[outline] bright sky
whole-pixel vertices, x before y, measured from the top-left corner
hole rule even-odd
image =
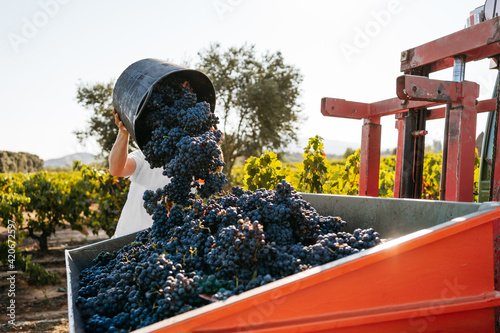
[[[143,58],[167,59],[175,63],[190,61],[193,65],[198,59],[197,52],[218,41],[225,48],[246,43],[255,44],[259,52],[280,50],[288,63],[295,65],[304,76],[301,101],[305,120],[298,135],[302,137],[311,137],[318,134],[326,139],[361,143],[361,121],[325,117],[320,114],[321,97],[333,97],[362,102],[370,102],[395,97],[396,78],[400,75],[400,52],[464,28],[468,12],[483,4],[485,0],[417,0],[312,1],[218,0],[167,1],[95,0],[40,0],[0,1],[0,111],[0,150],[23,151],[39,155],[43,159],[57,158],[76,152],[99,153],[99,147],[91,143],[81,147],[73,133],[76,129],[84,129],[91,113],[76,103],[76,90],[79,82],[105,82],[117,78],[128,65]],[[496,71],[489,70],[489,60],[466,64],[466,79],[481,84],[481,99],[491,98]],[[382,118],[382,149],[395,147],[397,135],[393,116]],[[429,135],[427,143],[443,139],[443,121],[428,122]],[[430,77],[451,80],[451,71],[443,71]],[[486,117],[483,113],[478,119],[478,133],[483,130]],[[348,55],[341,48],[354,47],[356,52]],[[364,40],[359,37],[363,31],[371,35]]]

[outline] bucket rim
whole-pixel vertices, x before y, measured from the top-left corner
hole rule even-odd
[[[145,124],[144,120],[149,112],[147,106],[155,89],[160,85],[174,83],[177,81],[188,81],[193,91],[197,96],[197,102],[206,101],[210,106],[210,112],[215,114],[216,98],[216,92],[214,84],[207,74],[197,69],[188,68],[168,61],[155,58],[145,58],[136,61],[129,65],[120,75],[116,81],[113,93],[113,106],[119,114],[122,121],[126,118],[125,124],[132,138],[137,144],[141,150],[149,139],[148,128],[150,127]],[[134,102],[127,101],[128,96],[133,96]],[[134,89],[138,89],[137,93]]]

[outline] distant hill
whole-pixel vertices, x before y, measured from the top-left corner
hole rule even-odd
[[[96,156],[92,154],[88,153],[76,153],[69,155],[61,157],[61,158],[45,160],[44,163],[44,168],[72,167],[74,161],[81,161],[82,164],[89,165],[96,161]]]

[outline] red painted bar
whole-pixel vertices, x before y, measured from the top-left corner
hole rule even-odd
[[[330,98],[322,98],[321,107],[321,113],[326,116],[355,119],[365,119],[371,117],[378,117],[391,115],[403,112],[407,112],[409,108],[418,109],[431,107],[439,105],[441,103],[420,101],[403,101],[398,98],[393,98],[372,103],[364,103],[348,101],[344,99]]]
[[[370,104],[370,116],[378,116],[378,117],[390,115],[408,111],[409,108],[418,109],[425,108],[435,106],[439,104],[433,102],[421,101],[403,101],[397,97],[390,99],[384,100]]]
[[[364,119],[364,123],[362,127],[362,137],[360,158],[359,196],[371,196],[378,197],[379,179],[380,159],[381,131],[380,118],[373,118],[371,119]]]
[[[404,75],[397,78],[397,87],[396,92],[398,97],[403,100],[431,101],[445,103],[460,99],[462,96],[462,84],[467,81],[458,82],[452,81],[434,80],[422,76]]]
[[[368,114],[365,118],[378,116],[378,117],[407,112],[409,108],[419,109],[433,107],[444,103],[419,101],[410,101],[404,105],[399,98],[394,98],[380,101],[368,104],[364,103],[352,102],[340,99],[328,98],[322,98],[322,114],[326,116],[339,117],[354,119],[363,119],[363,113]],[[496,99],[488,99],[486,100],[479,101],[476,107],[478,113],[495,111],[496,105]],[[429,114],[425,120],[443,119],[445,114],[445,107],[428,109]],[[358,107],[358,111],[353,114],[353,117],[349,116],[349,112],[345,110],[351,110],[355,107]],[[335,107],[335,112],[330,108]]]
[[[321,113],[325,116],[330,116],[343,118],[358,119],[369,118],[369,105],[371,104],[365,103],[346,101],[345,99],[327,98],[322,98],[321,109]]]
[[[453,60],[455,55],[466,55],[466,61],[473,61],[490,57],[500,53],[500,35],[498,32],[500,24],[500,16],[481,23],[411,49],[402,52],[401,57],[401,71],[406,72],[424,65],[429,65],[430,73],[447,68],[452,67],[454,62]]]
[[[496,108],[496,99],[487,99],[489,100],[478,101],[478,104],[476,105],[477,113],[490,112],[494,111]],[[442,108],[437,108],[428,110],[429,114],[427,115],[426,120],[430,120],[441,119],[445,117],[445,107],[440,107]]]

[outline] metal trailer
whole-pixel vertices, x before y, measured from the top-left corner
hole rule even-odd
[[[500,305],[500,293],[496,291],[495,280],[498,274],[498,260],[493,235],[498,233],[500,209],[496,203],[470,203],[312,194],[301,194],[323,215],[342,216],[348,223],[347,229],[371,226],[390,239],[382,245],[274,282],[220,302],[216,302],[138,330],[136,332],[365,332],[456,332],[460,331],[493,332],[498,321],[496,307]],[[66,251],[70,332],[83,332],[84,324],[75,306],[79,284],[78,275],[100,252],[117,250],[134,239],[134,234]]]

